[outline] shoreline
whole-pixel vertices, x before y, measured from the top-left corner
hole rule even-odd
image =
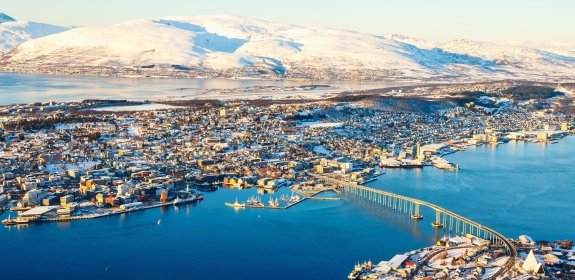
[[[113,211],[109,213],[95,214],[88,214],[79,216],[75,216],[58,218],[48,218],[35,220],[31,220],[30,223],[58,222],[65,222],[75,220],[97,219],[98,218],[106,217],[123,214],[127,213],[140,211],[167,206],[171,205],[177,207],[171,202],[167,202],[165,203],[161,203],[134,208],[125,210]]]

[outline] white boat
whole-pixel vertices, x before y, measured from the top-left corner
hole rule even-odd
[[[273,208],[278,208],[279,206],[279,204],[277,198],[275,199],[277,200],[273,200],[270,196],[269,202],[268,200],[268,205]]]
[[[254,207],[264,207],[264,204],[262,203],[260,198],[255,196],[253,196],[249,198],[246,204],[247,206]]]
[[[401,167],[401,163],[399,160],[392,158],[388,158],[381,160],[380,165],[382,167],[393,168],[397,168]]]
[[[245,204],[239,203],[237,199],[236,199],[234,203],[230,203],[226,202],[225,205],[229,207],[238,208],[245,208]]]
[[[300,196],[296,195],[292,195],[289,199],[290,202],[292,203],[296,203],[300,201],[301,200]]]
[[[191,195],[190,197],[183,199],[176,197],[176,199],[174,199],[173,204],[175,206],[177,206],[194,202],[198,200],[198,199],[195,195]]]
[[[24,224],[28,224],[29,222],[29,220],[18,217],[16,219],[12,219],[10,215],[9,216],[8,218],[3,220],[2,223],[5,225],[13,225]]]

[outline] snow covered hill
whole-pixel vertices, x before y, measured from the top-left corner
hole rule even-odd
[[[11,22],[16,21],[15,19],[3,13],[0,13],[0,24],[3,23],[7,22]]]
[[[17,21],[6,14],[0,13],[0,54],[4,54],[12,50],[23,42],[68,30],[70,27],[52,25],[25,21]]]
[[[360,79],[466,80],[503,79],[507,78],[541,80],[572,80],[575,76],[575,47],[566,45],[541,47],[515,44],[501,45],[465,40],[460,40],[442,43],[421,40],[399,35],[379,36],[364,33],[316,27],[304,27],[233,16],[192,16],[130,21],[107,27],[94,27],[78,28],[26,42],[0,59],[3,70],[28,71],[67,72],[93,74],[127,74],[185,76],[215,76],[236,77],[241,76],[327,79],[331,78]]]

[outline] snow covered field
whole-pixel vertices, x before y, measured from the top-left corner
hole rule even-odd
[[[343,125],[343,123],[341,122],[304,122],[297,126],[301,127],[318,128],[324,128],[339,127]]]
[[[328,89],[283,90],[276,90],[248,91],[241,89],[222,90],[220,89],[215,90],[195,91],[190,93],[182,92],[181,96],[162,99],[171,101],[178,100],[204,100],[208,99],[225,100],[254,100],[258,99],[267,100],[286,100],[309,99],[324,99],[333,97],[342,91],[342,89],[330,88]]]
[[[63,172],[67,170],[76,170],[80,171],[93,169],[95,165],[99,164],[99,162],[91,161],[87,161],[89,162],[81,162],[73,164],[50,164],[46,165],[46,171],[50,173],[59,173]]]
[[[159,104],[153,103],[151,104],[136,105],[130,106],[115,106],[101,107],[92,109],[90,110],[101,111],[112,111],[116,112],[121,111],[142,111],[159,110],[176,108],[178,107],[163,104]]]

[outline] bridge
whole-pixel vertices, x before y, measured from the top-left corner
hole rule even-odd
[[[458,234],[470,234],[488,240],[495,246],[504,248],[506,253],[509,257],[507,263],[495,274],[489,278],[494,279],[503,274],[513,267],[517,254],[517,250],[514,244],[509,241],[506,237],[492,229],[478,223],[451,211],[431,203],[425,201],[404,196],[393,193],[380,190],[322,175],[309,173],[309,175],[318,181],[327,184],[335,185],[346,194],[353,195],[379,206],[407,215],[414,220],[422,220],[423,216],[420,211],[422,206],[435,211],[434,221],[430,225],[436,228],[444,228],[451,233]]]

